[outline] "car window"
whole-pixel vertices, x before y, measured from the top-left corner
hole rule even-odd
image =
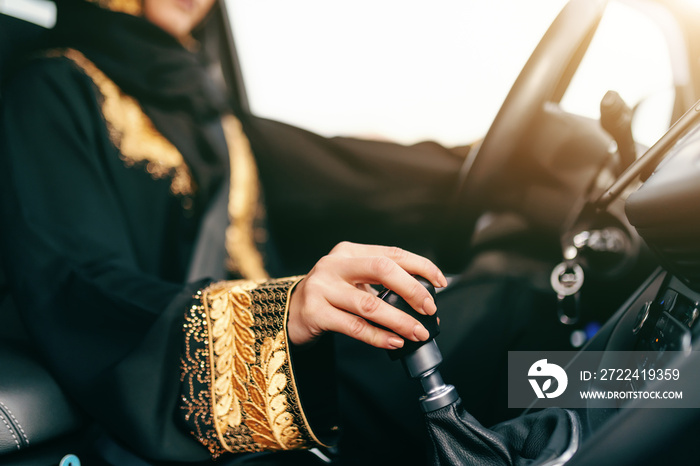
[[[669,127],[674,105],[674,78],[672,57],[669,53],[669,41],[678,30],[672,19],[663,8],[650,6],[641,2],[635,2],[641,9],[613,1],[607,8],[588,50],[561,102],[561,107],[566,111],[597,119],[600,115],[600,101],[608,90],[616,90],[630,107],[639,106],[634,118],[634,139],[648,146],[654,143]],[[683,70],[685,62],[682,58],[675,61],[677,70],[675,80],[687,80],[687,71]],[[683,47],[682,38],[673,47]],[[662,26],[667,26],[666,35]]]
[[[496,0],[485,2],[394,0],[339,0],[332,2],[321,0],[226,0],[252,112],[309,129],[325,135],[351,135],[410,143],[432,139],[447,145],[469,143],[485,134],[515,78],[551,21],[563,6],[565,0]],[[686,85],[689,73],[683,57],[683,39],[669,14],[661,7],[650,2],[611,2],[592,43],[561,102],[564,110],[593,118],[599,118],[599,101],[607,90],[616,89],[630,106],[636,106],[633,129],[636,140],[650,146],[669,127],[675,98],[674,85]],[[55,21],[55,5],[49,0],[0,0],[0,11],[51,27]],[[671,57],[669,50],[682,51]]]
[[[258,115],[283,121],[327,135],[350,135],[383,138],[409,143],[429,139],[448,144],[468,143],[484,135],[516,77],[547,28],[564,4],[564,0],[496,0],[477,2],[464,1],[368,0],[337,1],[315,0],[228,0],[227,5],[252,111]]]
[[[56,20],[56,4],[49,0],[0,0],[0,13],[17,17],[48,28],[53,27]]]

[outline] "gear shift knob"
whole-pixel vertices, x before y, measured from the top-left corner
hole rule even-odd
[[[406,341],[403,348],[389,351],[390,359],[395,360],[400,358],[404,367],[411,378],[418,379],[423,387],[424,395],[420,397],[421,406],[424,412],[431,412],[453,403],[459,399],[456,389],[451,385],[446,385],[443,380],[438,368],[443,359],[440,351],[434,339],[440,331],[437,321],[437,313],[431,316],[422,315],[416,311],[400,296],[391,290],[384,290],[378,295],[381,299],[417,319],[430,333],[428,340],[420,342]],[[433,297],[435,297],[435,290],[431,283],[421,277],[416,277],[421,284],[427,288]]]

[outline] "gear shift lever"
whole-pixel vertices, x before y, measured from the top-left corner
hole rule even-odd
[[[574,454],[580,442],[579,421],[576,413],[558,408],[550,408],[510,420],[487,429],[465,410],[455,388],[444,383],[438,368],[443,359],[434,338],[439,332],[436,315],[425,316],[412,309],[400,296],[389,290],[384,290],[378,295],[381,299],[416,318],[430,332],[430,338],[423,342],[406,341],[403,348],[388,352],[392,360],[401,359],[409,376],[419,380],[425,393],[420,399],[432,445],[431,463],[436,466],[463,464],[486,464],[494,466],[524,464],[563,464]],[[426,280],[416,277],[434,296],[436,291]]]
[[[439,333],[439,327],[437,321],[437,314],[430,316],[420,314],[411,307],[406,301],[393,291],[384,289],[378,296],[384,301],[417,319],[431,334],[427,341],[417,342],[406,341],[404,347],[388,352],[392,360],[400,359],[409,376],[420,381],[424,393],[420,398],[421,407],[426,414],[444,407],[458,400],[459,396],[454,386],[445,384],[438,368],[443,359],[434,337]],[[421,277],[416,277],[421,284],[435,297],[435,289],[431,283]]]

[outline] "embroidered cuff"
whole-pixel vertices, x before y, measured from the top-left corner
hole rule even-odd
[[[185,347],[181,368],[182,394],[181,407],[185,420],[193,435],[216,457],[225,452],[246,452],[311,448],[322,444],[311,430],[301,405],[291,366],[286,327],[289,297],[294,286],[302,277],[259,282],[243,280],[215,283],[197,293],[194,304],[187,313],[184,325]]]

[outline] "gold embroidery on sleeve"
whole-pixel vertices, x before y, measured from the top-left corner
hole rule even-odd
[[[309,448],[320,443],[312,431],[303,412],[293,378],[285,327],[289,293],[300,277],[263,282],[247,281],[220,282],[210,286],[197,295],[202,306],[194,306],[186,316],[185,331],[186,347],[182,362],[181,378],[188,389],[183,396],[182,409],[195,437],[208,448],[215,457],[226,451],[237,452]]]
[[[216,291],[212,289],[208,299],[210,303],[208,315],[211,323],[211,330],[210,334],[212,366],[215,370],[212,375],[212,386],[214,414],[218,434],[222,444],[227,443],[223,435],[229,427],[234,428],[240,426],[242,419],[241,403],[248,399],[247,387],[250,379],[250,366],[255,363],[255,353],[253,348],[255,336],[251,329],[254,321],[250,308],[251,302],[250,297],[242,287],[229,290],[224,289]]]
[[[185,335],[185,346],[181,361],[181,382],[187,389],[187,393],[183,393],[181,397],[181,408],[184,414],[184,421],[195,429],[191,432],[215,457],[221,449],[219,440],[209,420],[209,414],[211,410],[211,392],[207,390],[198,390],[199,386],[208,386],[209,377],[211,370],[208,354],[209,344],[207,320],[202,304],[195,304],[187,311],[183,328]],[[198,291],[196,297],[201,300],[202,292]]]
[[[244,404],[247,415],[253,419],[247,421],[253,432],[252,438],[266,449],[294,449],[304,447],[304,442],[297,426],[293,424],[292,415],[287,411],[288,405],[287,397],[284,392],[289,382],[281,367],[288,362],[284,334],[281,330],[274,339],[267,337],[261,348],[260,358],[261,364],[252,368],[252,375],[254,383],[250,391],[251,402]]]
[[[239,272],[242,277],[249,279],[263,279],[268,277],[262,256],[256,246],[254,234],[255,230],[255,218],[259,205],[259,196],[260,190],[258,173],[254,157],[248,140],[243,131],[240,121],[232,115],[228,115],[222,118],[222,123],[230,155],[230,166],[231,174],[230,183],[229,210],[230,224],[226,231],[226,247],[229,256],[228,267],[230,271]]]
[[[131,167],[144,162],[147,172],[155,179],[171,178],[170,190],[174,195],[191,196],[195,189],[189,169],[180,153],[171,142],[158,132],[149,117],[145,114],[136,100],[122,92],[120,88],[79,51],[72,49],[59,50],[50,54],[64,56],[77,64],[93,81],[102,95],[102,112],[108,126],[111,141],[119,150],[125,165]]]

